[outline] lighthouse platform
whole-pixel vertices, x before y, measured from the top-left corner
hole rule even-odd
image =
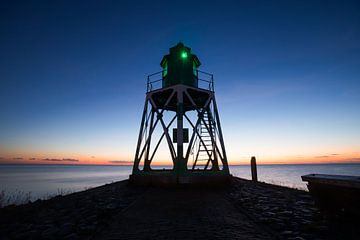
[[[148,172],[142,171],[141,173],[133,174],[129,176],[129,182],[134,185],[141,186],[169,186],[167,187],[176,186],[193,186],[191,185],[199,186],[197,185],[206,186],[211,186],[211,187],[224,185],[230,183],[232,178],[230,174],[219,171],[214,171],[192,170],[185,173],[187,174],[175,175],[173,170],[153,170]]]

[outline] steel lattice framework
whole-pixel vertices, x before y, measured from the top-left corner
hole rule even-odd
[[[155,157],[161,142],[166,140],[173,165],[172,171],[180,175],[189,173],[206,171],[221,172],[229,174],[226,152],[214,93],[210,88],[209,90],[191,87],[184,85],[177,85],[152,91],[147,93],[143,112],[133,168],[133,174],[152,171],[151,165]],[[185,149],[184,147],[184,121],[191,127],[191,136]],[[152,148],[153,134],[158,127],[162,130],[162,134],[155,144]],[[170,128],[176,124],[177,132],[176,139],[172,139],[169,133]],[[190,116],[189,112],[195,112],[195,115]],[[169,116],[165,120],[165,114]],[[191,162],[191,156],[193,161]]]

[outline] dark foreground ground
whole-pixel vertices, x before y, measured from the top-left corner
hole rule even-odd
[[[342,217],[326,217],[315,207],[311,197],[307,192],[261,183],[255,183],[237,178],[233,178],[232,184],[222,189],[190,188],[175,189],[155,188],[145,188],[129,186],[127,181],[122,181],[81,192],[20,206],[10,206],[0,210],[0,239],[251,239],[359,239],[360,233],[359,220]]]

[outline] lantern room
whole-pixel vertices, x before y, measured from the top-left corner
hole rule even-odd
[[[167,87],[179,84],[181,84],[198,88],[198,72],[197,70],[201,63],[200,62],[196,55],[191,53],[191,48],[187,47],[181,42],[175,46],[170,49],[170,53],[164,56],[160,64],[163,69],[162,74],[162,88]]]

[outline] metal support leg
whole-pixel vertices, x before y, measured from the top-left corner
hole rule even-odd
[[[184,113],[183,104],[183,92],[180,88],[177,92],[177,157],[174,168],[176,171],[178,175],[186,171],[186,164],[184,160],[183,151],[183,117]]]
[[[146,99],[144,106],[143,115],[142,117],[140,129],[139,133],[137,146],[135,156],[133,168],[133,173],[139,171],[139,165],[140,159],[139,157],[140,149],[142,141],[144,126],[145,120],[147,113],[148,103],[148,99]]]

